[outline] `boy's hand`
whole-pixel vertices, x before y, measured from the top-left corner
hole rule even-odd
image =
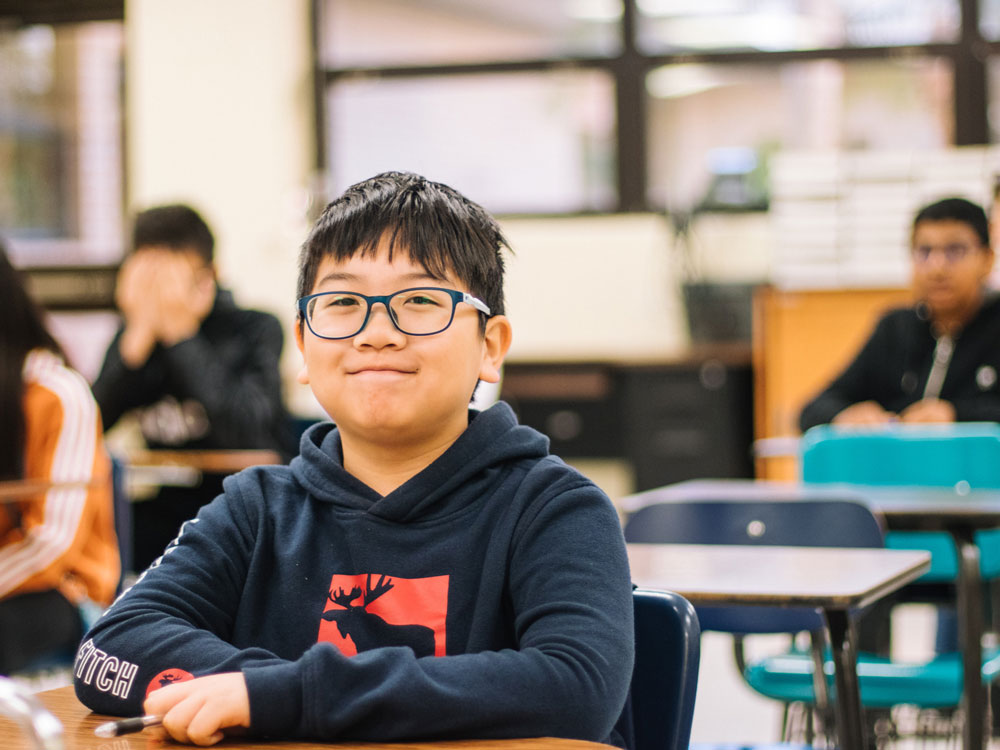
[[[210,312],[215,299],[216,290],[214,277],[209,269],[193,267],[189,259],[181,254],[165,252],[159,260],[157,269],[158,339],[167,347],[192,337],[198,332],[204,319]]]
[[[955,410],[953,405],[948,401],[937,399],[923,399],[907,407],[901,414],[901,421],[912,423],[950,423],[955,421]]]
[[[235,727],[249,727],[250,721],[249,699],[243,674],[238,672],[206,676],[173,684],[152,692],[145,701],[144,710],[146,714],[163,716],[163,729],[176,741],[203,746],[214,745],[224,737],[223,730]]]
[[[896,415],[885,410],[876,401],[864,401],[852,405],[844,409],[833,418],[832,423],[836,425],[865,426],[875,426],[884,425],[894,421]]]
[[[118,347],[122,357],[128,367],[136,368],[144,364],[156,343],[157,307],[149,303],[150,295],[155,294],[156,260],[150,252],[139,252],[130,256],[124,261],[118,274],[115,297],[117,306],[122,313],[125,323],[125,328]]]

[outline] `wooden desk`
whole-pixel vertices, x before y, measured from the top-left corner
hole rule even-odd
[[[133,485],[172,486],[195,486],[200,482],[202,473],[223,474],[232,474],[253,466],[283,463],[276,452],[269,450],[143,450],[133,452],[124,457],[124,463],[129,483]]]
[[[131,467],[148,466],[175,466],[189,468],[208,473],[234,473],[253,466],[282,463],[280,457],[276,452],[269,450],[146,450],[130,453],[126,459],[127,465]]]
[[[845,750],[862,750],[866,747],[856,664],[856,647],[853,636],[852,611],[875,601],[916,579],[929,568],[930,556],[927,552],[855,548],[788,547],[735,545],[628,544],[628,552],[633,582],[642,588],[671,590],[684,596],[697,605],[812,606],[822,611],[830,635],[835,672],[837,726],[839,746]]]
[[[224,740],[215,747],[245,750],[329,750],[333,748],[357,748],[361,750],[612,750],[611,746],[583,741],[552,738],[391,743],[372,743],[364,742],[326,743],[302,741],[258,741],[232,737]],[[153,730],[107,739],[97,738],[93,732],[95,727],[113,718],[92,713],[77,700],[71,687],[64,687],[37,694],[43,703],[64,725],[66,750],[150,750],[173,747],[195,747],[191,745],[180,745],[169,740],[158,741]],[[6,750],[30,750],[32,745],[13,720],[0,716],[0,746]]]
[[[10,480],[0,482],[0,503],[8,503],[34,499],[44,499],[45,493],[52,489],[71,489],[86,488],[97,486],[100,482],[84,480],[73,482],[52,482],[41,480],[27,479],[25,480]]]
[[[975,531],[1000,527],[1000,491],[982,490],[960,493],[950,488],[904,487],[878,487],[842,484],[807,485],[799,483],[735,479],[731,480],[697,480],[680,483],[628,497],[624,510],[630,513],[648,504],[676,500],[787,500],[827,498],[853,500],[866,505],[885,520],[888,529],[899,530],[946,531],[955,541],[959,556],[956,609],[958,618],[963,665],[963,690],[966,718],[963,729],[963,747],[967,750],[981,750],[985,745],[984,729],[987,693],[981,679],[983,619],[979,549],[974,540]]]

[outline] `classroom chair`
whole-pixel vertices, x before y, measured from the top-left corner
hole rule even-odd
[[[883,532],[878,522],[865,506],[849,500],[699,500],[653,503],[639,509],[627,518],[624,528],[626,542],[665,543],[883,547]],[[734,654],[740,673],[745,675],[747,666],[744,653],[744,639],[753,634],[786,633],[791,636],[804,631],[811,633],[811,659],[818,664],[823,658],[825,625],[818,611],[812,608],[738,607],[698,606],[697,611],[702,630],[729,633],[734,637]],[[822,733],[832,735],[832,716],[827,698],[828,687],[825,681],[818,680],[810,689],[808,702],[815,705]],[[789,732],[789,701],[784,701],[786,710],[781,729],[781,740],[787,740]],[[806,743],[814,741],[815,733],[811,715],[804,732]]]
[[[991,422],[932,425],[892,425],[876,430],[845,429],[830,425],[820,425],[807,431],[800,440],[801,475],[804,484],[847,484],[886,487],[953,487],[960,492],[1000,488],[1000,425]],[[957,553],[951,537],[945,532],[913,532],[889,531],[886,536],[886,546],[892,548],[929,550],[932,556],[931,569],[918,580],[922,583],[954,582],[958,572]],[[1000,578],[1000,531],[989,530],[977,533],[976,538],[980,551],[980,570],[984,581]]]
[[[635,589],[633,593],[635,633],[635,663],[628,700],[616,727],[631,750],[688,750],[695,703],[700,654],[700,628],[694,608],[683,596],[670,592]]]
[[[860,430],[827,425],[818,426],[807,431],[800,441],[802,482],[811,485],[837,484],[887,488],[953,488],[957,495],[979,490],[1000,488],[1000,425],[992,422],[925,425],[894,424],[875,430]],[[931,569],[899,594],[900,600],[940,602],[942,589],[948,602],[954,601],[953,585],[958,578],[958,554],[952,537],[944,531],[889,531],[886,536],[886,547],[901,549],[922,549],[931,552]],[[1000,530],[989,529],[975,532],[974,538],[979,549],[980,576],[994,603],[992,616],[995,630],[1000,608]],[[953,609],[947,607],[939,611],[936,649],[941,663],[953,658],[958,647],[957,622]],[[945,677],[954,673],[948,668],[935,695],[953,692]],[[989,682],[995,676],[990,674],[991,654],[985,653],[983,679]]]
[[[713,500],[702,496],[696,500],[679,500],[649,504],[628,517],[624,532],[628,542],[677,542],[707,544],[777,544],[809,546],[880,547],[883,541],[881,525],[866,506],[854,501],[829,499],[759,500]],[[820,614],[810,610],[727,607],[698,607],[702,629],[733,633],[738,665],[748,685],[761,695],[780,701],[787,707],[780,737],[786,741],[790,733],[790,705],[803,704],[815,709],[820,729],[815,733],[811,721],[805,726],[805,742],[812,743],[816,735],[829,736],[833,725],[828,699],[832,686],[833,666],[820,635]],[[962,667],[960,655],[952,651],[922,663],[902,663],[869,654],[859,654],[858,675],[862,704],[869,709],[887,709],[904,704],[923,709],[956,708],[962,695]],[[805,629],[812,633],[811,650],[794,649],[748,663],[742,656],[742,639],[751,633],[792,632]],[[994,648],[983,655],[982,680],[989,685],[1000,675],[1000,653]]]

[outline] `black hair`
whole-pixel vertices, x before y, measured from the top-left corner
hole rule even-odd
[[[982,245],[989,247],[989,223],[984,209],[979,205],[963,198],[951,197],[929,204],[918,211],[913,221],[913,230],[915,231],[918,223],[925,221],[958,221],[966,224],[975,231]]]
[[[468,291],[486,303],[493,315],[504,314],[503,276],[505,268],[501,250],[510,248],[496,220],[484,209],[447,185],[431,181],[417,174],[402,172],[386,172],[353,185],[326,207],[303,244],[300,255],[297,297],[301,298],[312,291],[320,264],[327,256],[343,262],[358,254],[374,256],[383,237],[387,235],[390,260],[394,252],[405,252],[431,276],[442,279],[450,271],[468,287]],[[480,315],[481,330],[485,330],[485,316]]]
[[[32,349],[47,349],[63,357],[61,348],[45,326],[43,313],[28,293],[22,276],[11,264],[4,246],[0,241],[0,481],[23,478],[26,429],[23,407],[24,384],[22,371],[25,358]]]
[[[189,206],[181,204],[172,204],[150,208],[139,213],[133,222],[132,245],[133,251],[147,246],[164,246],[175,251],[194,250],[202,257],[206,265],[211,265],[214,257],[214,237],[208,225],[198,212]]]

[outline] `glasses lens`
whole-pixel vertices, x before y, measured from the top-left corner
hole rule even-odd
[[[393,315],[400,330],[410,334],[430,334],[439,332],[448,327],[452,317],[454,303],[452,297],[446,292],[436,289],[423,288],[407,290],[393,295],[390,304]]]
[[[362,297],[348,293],[329,293],[315,297],[308,302],[306,312],[310,327],[317,336],[336,338],[353,336],[360,330],[364,322],[367,310],[367,301]]]
[[[956,243],[947,245],[943,248],[946,260],[952,264],[961,260],[967,255],[971,248],[967,244]]]
[[[912,249],[913,257],[919,262],[923,263],[929,261],[932,255],[939,251],[941,256],[946,263],[956,263],[960,261],[974,249],[968,245],[963,243],[953,243],[948,245],[938,246],[922,245],[916,246]]]

